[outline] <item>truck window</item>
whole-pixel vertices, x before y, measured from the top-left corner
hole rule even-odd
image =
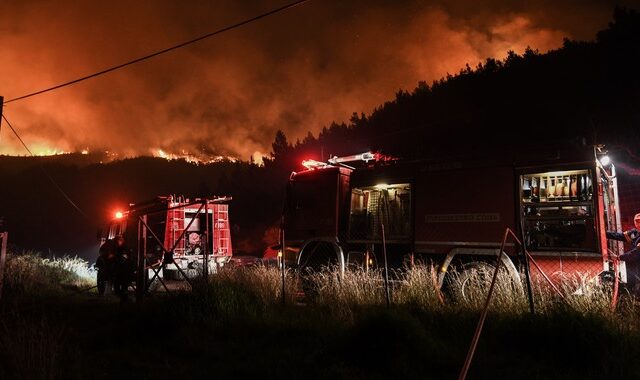
[[[387,184],[357,188],[352,189],[349,225],[349,238],[354,241],[362,240],[366,241],[381,240],[381,224],[385,224],[385,235],[388,240],[405,240],[411,237],[411,197],[410,184]]]
[[[305,240],[311,237],[324,236],[335,236],[338,223],[338,218],[336,206],[336,200],[339,181],[338,172],[322,170],[310,173],[297,179],[291,183],[288,192],[287,208],[285,212],[285,220],[286,228],[289,232],[289,239],[300,239]]]
[[[593,252],[597,251],[596,243],[592,172],[588,170],[573,170],[527,174],[520,176],[520,206],[522,224],[527,249],[533,251],[560,251]]]

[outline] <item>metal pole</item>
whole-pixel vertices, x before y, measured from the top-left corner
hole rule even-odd
[[[523,263],[524,263],[525,277],[526,282],[528,299],[529,303],[530,311],[532,315],[535,314],[535,309],[533,297],[531,281],[530,274],[530,267],[528,258],[525,252],[526,251],[524,235],[523,234],[520,244],[521,251]]]
[[[144,286],[142,292],[146,294],[147,284],[149,277],[149,272],[147,268],[147,263],[148,263],[146,255],[148,251],[148,247],[147,240],[148,237],[146,228],[141,224],[141,230],[143,242],[142,246],[143,252],[143,256],[142,261],[143,269],[142,273],[143,277],[143,281],[142,282]],[[143,219],[145,222],[148,220],[146,214]]]
[[[2,292],[4,279],[4,275],[6,260],[6,252],[8,236],[8,232],[0,233],[1,244],[0,249],[0,300],[2,297]]]
[[[381,223],[382,237],[383,250],[384,262],[384,279],[385,287],[386,303],[387,307],[390,307],[390,294],[388,276],[388,267],[387,256],[386,245],[385,232],[384,223]]]
[[[204,238],[205,238],[203,262],[204,263],[203,274],[206,283],[208,282],[209,272],[209,242],[214,240],[209,238],[209,228],[210,228],[208,208],[208,199],[205,199],[204,214],[205,212],[205,231]],[[215,229],[216,222],[214,219],[212,223]],[[213,211],[214,211],[212,216],[215,216],[215,207]]]
[[[286,292],[285,279],[286,275],[285,274],[286,269],[285,268],[285,255],[286,249],[285,240],[285,236],[284,225],[281,229],[281,253],[282,251],[281,260],[281,280],[282,286],[281,284],[282,304],[285,305],[286,303],[286,297],[285,290]]]
[[[365,252],[365,272],[368,273],[369,271],[369,250],[367,247],[367,250]]]
[[[571,306],[568,302],[566,298],[558,288],[551,280],[546,274],[539,266],[532,256],[525,250],[525,253],[530,262],[534,264],[534,266],[552,288],[563,300],[568,306]]]
[[[144,270],[145,266],[144,261],[144,250],[142,246],[142,229],[144,228],[140,220],[138,220],[137,227],[137,265],[136,288],[136,303],[142,303],[146,287],[144,283]]]
[[[146,231],[150,232],[152,237],[154,238],[158,245],[163,251],[163,255],[161,259],[161,263],[160,267],[156,270],[152,268],[150,268],[154,271],[154,275],[145,287],[145,292],[148,291],[147,287],[151,285],[156,278],[158,279],[168,293],[170,292],[163,279],[159,275],[160,271],[165,267],[164,255],[169,254],[169,251],[164,247],[164,243],[160,240],[154,232],[148,225],[145,218],[139,217],[139,221],[144,225],[145,231],[145,237],[146,235]]]
[[[509,231],[508,228],[505,232],[500,249],[497,255],[496,265],[492,280],[484,306],[473,337],[472,342],[470,347],[462,369],[459,375],[459,380],[465,380],[472,361],[482,330],[487,314],[490,303],[497,279],[504,249]]]

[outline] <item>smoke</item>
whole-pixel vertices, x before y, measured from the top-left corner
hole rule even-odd
[[[138,65],[44,95],[6,105],[5,114],[36,153],[91,150],[109,150],[123,156],[165,153],[211,156],[231,156],[245,159],[268,152],[276,130],[282,129],[292,141],[331,123],[346,121],[353,112],[367,112],[392,97],[399,88],[412,89],[421,79],[429,82],[459,71],[468,63],[472,67],[489,56],[503,58],[510,49],[522,54],[527,45],[542,52],[562,46],[562,38],[590,39],[608,22],[614,6],[598,0],[555,2],[539,0],[516,6],[506,1],[357,1],[350,2],[313,0],[303,6]],[[70,2],[5,0],[0,5],[0,47],[0,94],[8,99],[102,69],[216,29],[281,5],[280,1],[267,0],[207,2],[153,1]],[[25,154],[18,143],[4,127],[0,136],[0,154]]]

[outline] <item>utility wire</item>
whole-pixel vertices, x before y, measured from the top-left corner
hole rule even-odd
[[[112,72],[113,71],[135,64],[172,51],[195,43],[210,37],[232,30],[275,14],[303,4],[311,0],[300,0],[280,7],[259,15],[231,25],[215,31],[161,50],[135,59],[85,76],[57,85],[41,90],[24,95],[4,101],[4,104],[6,104],[31,97],[71,85]]]
[[[72,207],[78,211],[82,216],[89,220],[89,218],[69,196],[62,188],[54,179],[44,168],[42,165],[36,165],[41,169],[44,174],[54,186]],[[28,147],[9,121],[3,113],[2,118],[23,146],[32,157],[36,157],[33,153]]]

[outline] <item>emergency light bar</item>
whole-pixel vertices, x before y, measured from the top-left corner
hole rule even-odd
[[[379,153],[365,152],[360,154],[345,156],[342,157],[334,156],[328,159],[327,162],[323,162],[310,159],[301,161],[303,166],[308,169],[314,169],[325,168],[331,166],[340,166],[347,167],[353,169],[354,168],[345,164],[346,163],[356,162],[358,161],[366,163],[370,161],[386,161],[394,159],[388,156],[383,155]]]
[[[311,160],[303,160],[302,163],[303,166],[308,169],[312,169],[323,168],[330,165],[326,163],[310,159]]]
[[[370,152],[366,152],[364,153],[341,157],[334,156],[327,161],[332,164],[337,164],[341,163],[359,161],[364,161],[366,164],[369,161],[376,159],[376,155]]]

